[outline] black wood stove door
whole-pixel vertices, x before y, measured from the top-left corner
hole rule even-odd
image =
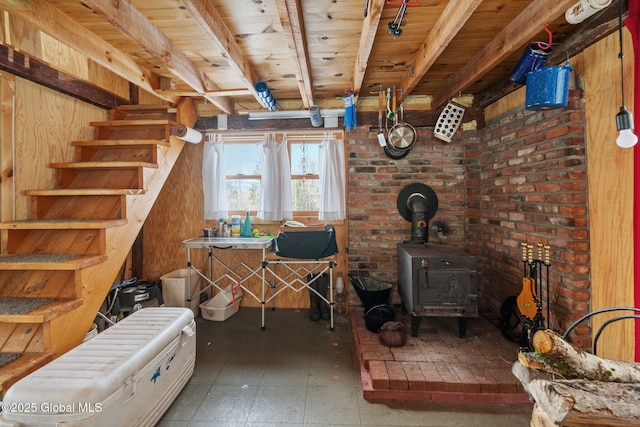
[[[447,316],[463,318],[478,316],[476,258],[457,248],[447,245],[406,243],[398,245],[398,288],[404,308],[412,315],[412,335],[417,337],[417,322],[413,322],[417,317],[436,316]]]
[[[477,311],[477,297],[472,289],[472,282],[475,283],[475,271],[456,269],[437,270],[430,267],[425,269],[421,265],[414,268],[413,273],[414,277],[413,282],[417,289],[417,307],[420,314],[425,315],[443,316],[472,315]]]

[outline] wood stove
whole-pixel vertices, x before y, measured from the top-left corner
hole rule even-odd
[[[397,245],[398,289],[404,309],[411,314],[411,336],[418,336],[419,325],[421,317],[436,316],[458,317],[459,334],[461,338],[466,336],[466,318],[478,316],[476,258],[453,246],[442,244],[432,244],[425,242],[410,242]]]

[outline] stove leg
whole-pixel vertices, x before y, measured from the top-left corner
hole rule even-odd
[[[459,317],[458,319],[459,335],[460,338],[465,338],[466,336],[467,319],[463,317]]]
[[[417,337],[418,335],[419,328],[420,322],[420,317],[413,315],[411,317],[411,336],[413,337]]]

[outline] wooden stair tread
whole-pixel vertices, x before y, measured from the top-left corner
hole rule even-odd
[[[75,219],[59,219],[57,220],[31,220],[0,223],[0,229],[20,229],[24,230],[57,229],[61,230],[74,229],[104,229],[126,225],[128,219],[89,219],[85,220]]]
[[[0,223],[0,230],[8,230],[4,235],[7,254],[0,255],[0,272],[4,282],[1,295],[0,333],[4,343],[1,351],[23,355],[0,368],[0,394],[17,381],[72,348],[85,333],[73,325],[95,317],[94,305],[102,303],[111,282],[121,268],[126,249],[139,231],[151,205],[146,198],[156,197],[167,175],[183,147],[171,140],[178,124],[176,114],[170,106],[154,104],[113,109],[107,120],[91,122],[93,133],[90,139],[71,142],[77,161],[49,162],[55,170],[57,188],[32,189],[21,193],[31,197],[31,219]],[[125,220],[129,209],[139,221],[134,222]],[[38,296],[51,297],[47,300],[33,301]],[[33,299],[25,301],[7,299],[24,297]],[[136,195],[144,195],[141,203],[137,203]],[[150,190],[140,188],[148,182]],[[8,314],[26,310],[30,311],[18,314]]]
[[[149,146],[156,145],[169,147],[170,143],[165,141],[154,139],[117,139],[113,140],[95,140],[73,141],[71,143],[72,146],[89,147],[112,146],[129,146],[133,147],[138,146]]]
[[[0,368],[0,390],[4,394],[8,389],[12,385],[20,379],[24,377],[50,362],[54,359],[54,355],[51,353],[24,353],[15,360],[1,367]]]
[[[114,110],[118,111],[135,112],[141,112],[148,111],[152,112],[161,111],[165,111],[169,113],[170,106],[162,104],[133,104],[129,105],[119,105],[114,107]]]
[[[52,163],[50,165],[51,168],[62,169],[113,169],[136,168],[158,168],[158,165],[154,163],[135,161],[94,161],[96,162],[88,161],[76,162]]]
[[[116,189],[94,188],[82,188],[76,189],[70,188],[72,189],[54,189],[32,190],[28,190],[24,191],[24,194],[30,196],[99,196],[122,195],[138,195],[146,193],[144,189]]]
[[[113,120],[119,119],[128,120],[135,118],[142,118],[146,119],[153,118],[165,118],[169,117],[174,118],[176,115],[176,108],[168,105],[160,104],[139,104],[137,105],[123,105],[117,106],[110,111],[110,118]]]
[[[67,313],[83,305],[83,299],[62,300],[56,300],[28,312],[19,314],[0,314],[0,322],[7,323],[45,323],[62,314]]]
[[[11,270],[78,270],[101,263],[107,260],[107,255],[84,255],[66,259],[63,255],[49,254],[22,254],[18,255],[0,255],[0,270],[6,271]]]
[[[159,126],[176,125],[180,124],[172,120],[166,119],[140,119],[138,120],[122,120],[102,121],[90,122],[90,126],[97,127],[107,127],[111,128],[130,127],[153,126]]]

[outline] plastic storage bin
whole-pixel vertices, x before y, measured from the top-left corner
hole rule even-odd
[[[232,289],[232,285],[230,285],[220,291],[208,302],[208,306],[216,308],[224,308],[228,306],[234,302],[238,302],[243,295],[242,288],[234,284],[234,289]]]
[[[240,305],[241,297],[236,300],[235,304],[231,303],[225,307],[220,308],[212,306],[213,298],[200,305],[201,310],[203,319],[213,321],[223,321],[229,318],[234,314],[238,312]]]
[[[200,277],[194,268],[191,271],[191,286],[190,293],[187,288],[187,284],[190,270],[187,268],[183,268],[161,276],[162,290],[162,295],[166,306],[171,307],[187,307],[187,300],[192,297],[189,307],[192,310],[194,317],[198,315],[199,311],[200,298],[199,294],[195,295],[200,291]]]

